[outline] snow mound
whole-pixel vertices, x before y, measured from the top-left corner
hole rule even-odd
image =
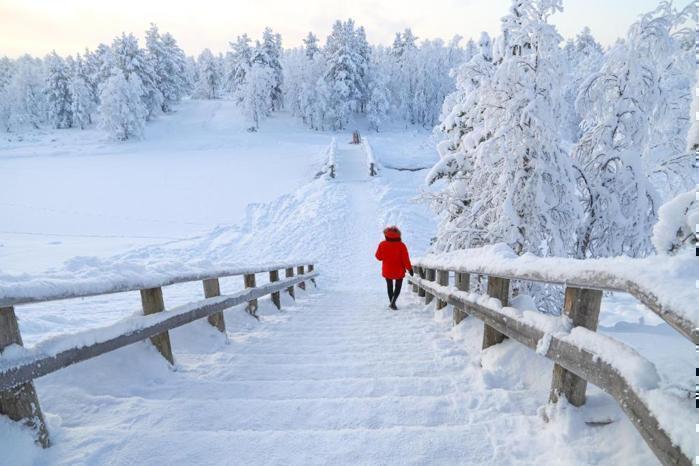
[[[659,208],[659,219],[653,230],[652,242],[656,250],[659,254],[674,254],[680,249],[696,243],[695,236],[695,231],[696,227],[699,223],[699,203],[697,203],[695,189],[679,195],[669,201]]]

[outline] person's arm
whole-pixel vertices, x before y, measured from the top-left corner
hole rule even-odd
[[[383,243],[380,243],[376,251],[375,256],[377,260],[382,261],[383,261],[383,249],[382,247]]]
[[[411,276],[414,274],[413,270],[409,255],[409,253],[407,247],[404,243],[403,246],[403,255],[402,260],[404,268],[408,271]]]

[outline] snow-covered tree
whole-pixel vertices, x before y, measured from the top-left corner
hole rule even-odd
[[[454,90],[454,79],[448,71],[464,61],[465,51],[458,45],[462,37],[456,36],[446,45],[441,40],[423,41],[419,46],[415,36],[409,28],[397,34],[393,47],[369,46],[364,28],[350,20],[336,21],[322,51],[317,50],[317,39],[311,32],[306,38],[304,51],[307,60],[301,60],[296,51],[288,51],[284,60],[285,90],[288,108],[292,114],[300,116],[307,125],[317,129],[339,129],[345,127],[354,114],[371,116],[372,127],[390,113],[393,118],[431,128],[437,123],[442,102],[446,96]],[[325,68],[321,74],[325,83],[319,84],[317,70],[320,63]],[[375,75],[380,75],[383,88],[374,82]]]
[[[141,97],[147,112],[146,119],[149,120],[162,111],[163,99],[163,95],[159,89],[157,84],[158,80],[152,62],[148,58],[145,50],[139,48],[138,41],[133,34],[123,34],[113,40],[111,50],[114,61],[114,66],[120,70],[127,81],[132,79],[133,76],[137,77],[142,91]]]
[[[188,92],[194,92],[195,86],[199,79],[198,72],[197,62],[193,56],[187,56],[185,62],[185,73],[187,85]]]
[[[699,115],[699,90],[699,69],[696,69],[694,77],[694,81],[691,88],[693,91],[693,98],[691,108],[689,112],[689,118],[691,123],[687,139],[687,152],[699,152],[699,118],[697,118]],[[698,57],[696,65],[699,65],[699,59]]]
[[[530,252],[540,255],[564,255],[568,253],[575,238],[575,226],[579,211],[575,190],[575,179],[569,158],[563,149],[557,129],[557,111],[560,107],[560,36],[548,21],[550,15],[561,9],[560,1],[540,0],[515,0],[503,22],[503,34],[506,38],[501,63],[490,76],[479,69],[462,74],[460,87],[475,86],[471,96],[473,104],[482,111],[482,119],[473,115],[470,120],[479,126],[470,128],[446,120],[443,125],[461,136],[440,146],[444,158],[431,174],[432,181],[438,179],[440,173],[451,177],[445,193],[436,205],[443,215],[435,249],[446,250],[477,246],[503,241],[507,243],[518,253]],[[467,108],[463,107],[453,115],[460,119]]]
[[[575,40],[568,40],[564,49],[564,54],[567,67],[563,90],[564,97],[562,118],[561,123],[562,137],[571,142],[575,142],[581,137],[581,116],[576,109],[575,102],[581,86],[593,73],[597,72],[602,64],[604,54],[601,46],[592,35],[590,28],[586,27],[576,36]]]
[[[678,53],[678,46],[672,34],[673,28],[678,22],[678,13],[668,4],[662,4],[658,9],[644,16],[630,28],[625,41],[617,43],[606,55],[601,69],[582,84],[576,106],[582,117],[583,134],[573,150],[573,156],[580,168],[579,185],[584,197],[585,216],[578,232],[577,253],[579,257],[621,255],[639,256],[651,251],[651,229],[656,220],[660,198],[651,180],[660,173],[671,176],[691,166],[691,156],[685,152],[684,143],[688,124],[686,109],[689,105],[688,80],[682,77],[682,60],[689,58],[687,53]],[[689,186],[676,183],[675,189]],[[683,117],[678,116],[684,106]]]
[[[325,63],[322,53],[308,53],[308,48],[290,50],[284,54],[283,60],[285,95],[285,105],[292,115],[300,117],[305,124],[313,129],[322,129],[324,125],[324,101],[321,95],[321,89],[326,85],[320,82],[324,73]]]
[[[405,54],[417,49],[417,37],[415,36],[410,28],[406,28],[403,33],[396,33],[392,46],[392,53],[397,59],[401,59]]]
[[[110,47],[105,44],[100,44],[93,53],[87,49],[84,55],[86,73],[85,78],[89,85],[96,102],[98,102],[101,91],[101,87],[112,74],[112,70],[115,68],[114,57]]]
[[[12,60],[5,56],[0,58],[0,92],[6,89],[10,82],[14,71],[14,65]]]
[[[246,33],[241,36],[238,36],[235,42],[229,43],[231,50],[226,57],[227,68],[226,77],[226,87],[229,92],[236,93],[245,82],[246,73],[250,68],[252,64],[253,50],[250,44],[252,42]]]
[[[464,49],[464,61],[467,62],[471,60],[478,52],[478,49],[473,39],[469,39],[466,44],[465,48]]]
[[[373,67],[370,74],[371,77],[369,87],[369,98],[367,104],[366,111],[369,128],[377,132],[379,131],[390,110],[390,104],[388,94],[388,89],[385,80],[385,76],[381,73],[380,69]]]
[[[86,72],[84,62],[79,53],[76,58],[75,65],[70,81],[71,106],[72,120],[72,126],[84,129],[92,123],[92,115],[96,108],[96,103],[90,86],[86,78]]]
[[[323,112],[325,116],[325,126],[332,129],[342,129],[347,125],[353,112],[360,109],[363,96],[363,86],[362,67],[366,65],[359,51],[353,20],[349,20],[344,23],[338,20],[334,23],[332,31],[327,40],[324,52],[326,59],[326,69],[324,75],[327,93],[324,103],[327,107]]]
[[[0,130],[9,131],[10,129],[11,103],[9,92],[9,87],[14,71],[14,62],[7,57],[2,57],[0,60]]]
[[[479,89],[483,83],[488,83],[494,72],[495,68],[492,62],[492,42],[487,32],[482,32],[478,44],[478,52],[467,62],[463,64],[453,72],[456,83],[456,90],[445,98],[439,131],[447,138],[441,145],[442,159],[433,169],[428,179],[428,183],[433,183],[439,179],[446,178],[450,184],[461,185],[472,169],[473,152],[484,139],[485,135],[484,109],[485,99],[481,99]],[[461,211],[460,205],[466,202],[462,188],[454,187],[454,189],[445,189],[437,199],[441,205],[457,212]]]
[[[272,80],[271,96],[272,110],[277,111],[283,109],[283,77],[281,61],[281,36],[278,34],[274,34],[270,28],[266,28],[263,33],[262,42],[257,44],[253,52],[252,63],[269,68],[271,72]]]
[[[142,100],[143,90],[138,75],[133,74],[128,81],[121,70],[115,70],[114,74],[104,83],[100,98],[100,109],[101,127],[114,139],[120,141],[142,137],[145,125],[147,110]]]
[[[154,73],[155,86],[163,97],[161,108],[163,112],[172,112],[173,105],[179,102],[188,89],[186,75],[186,59],[184,53],[180,48],[172,35],[168,33],[161,35],[156,25],[152,23],[146,34],[146,42],[147,58]]]
[[[47,74],[44,91],[46,96],[47,116],[49,123],[55,128],[68,128],[72,126],[72,107],[69,76],[69,71],[64,59],[57,55],[55,51],[46,57],[45,61]]]
[[[198,58],[197,64],[198,72],[198,81],[197,81],[194,95],[199,98],[206,99],[215,99],[220,96],[221,82],[220,70],[219,70],[216,59],[208,48],[202,51]]]
[[[311,32],[309,32],[303,41],[305,54],[308,59],[314,59],[316,55],[321,51],[318,44],[318,38]]]
[[[273,68],[260,63],[254,63],[248,71],[245,82],[239,92],[239,100],[242,104],[245,113],[251,121],[252,125],[251,129],[258,130],[261,120],[268,116],[273,109],[273,90],[276,83]]]
[[[695,69],[695,30],[689,26],[697,23],[697,3],[690,3],[682,11],[677,11],[668,3],[662,3],[656,11],[650,14],[658,20],[664,20],[665,27],[660,30],[664,33],[655,39],[664,44],[655,57],[656,75],[658,80],[656,84],[659,94],[651,118],[649,139],[643,153],[644,165],[654,187],[665,200],[693,186],[696,181],[692,175],[694,155],[686,150],[687,135],[691,122],[696,118],[688,118],[688,110],[691,104]]]
[[[41,123],[46,121],[46,96],[44,91],[45,81],[43,65],[42,61],[25,54],[15,62],[15,69],[6,90],[9,101],[9,115],[7,123],[7,129],[19,129],[25,127],[39,128]]]

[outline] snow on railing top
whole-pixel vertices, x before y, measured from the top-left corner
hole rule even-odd
[[[179,283],[272,271],[313,264],[313,261],[293,261],[295,262],[271,263],[252,266],[238,266],[234,265],[214,269],[212,268],[192,266],[185,268],[179,263],[176,271],[163,270],[163,268],[129,264],[114,266],[107,270],[96,272],[77,274],[70,270],[63,270],[40,276],[24,275],[0,275],[0,307],[39,302],[92,296],[160,287]]]
[[[362,137],[361,141],[363,149],[365,153],[366,158],[367,166],[370,176],[375,176],[378,172],[378,164],[374,156],[373,150],[371,146],[366,137]]]
[[[196,312],[204,312],[207,307],[227,308],[280,290],[316,276],[318,272],[314,271],[225,295],[207,298],[172,308],[165,312],[160,312],[149,315],[133,315],[101,328],[93,328],[71,334],[57,335],[43,340],[29,349],[19,345],[11,345],[4,348],[0,357],[0,391],[8,389],[71,364],[111,351],[116,348],[88,349],[112,341],[116,347],[121,347],[133,341],[138,341],[146,337],[123,338],[148,329],[163,330],[161,323],[169,330],[197,319]],[[66,356],[61,353],[84,352],[85,356]],[[24,369],[24,374],[18,374],[17,369]]]
[[[416,261],[416,265],[430,268],[497,276],[505,278],[559,284],[578,287],[626,292],[635,297],[679,332],[692,341],[696,340],[695,328],[699,328],[699,317],[698,294],[693,277],[699,277],[699,261],[689,253],[672,256],[651,256],[643,259],[620,257],[581,260],[568,258],[540,257],[530,254],[519,256],[504,243],[479,248],[455,251],[436,255],[428,255]]]

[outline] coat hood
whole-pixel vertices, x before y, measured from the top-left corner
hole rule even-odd
[[[390,227],[386,227],[383,231],[384,235],[387,240],[400,240],[401,238],[401,232],[397,226],[388,226]]]

